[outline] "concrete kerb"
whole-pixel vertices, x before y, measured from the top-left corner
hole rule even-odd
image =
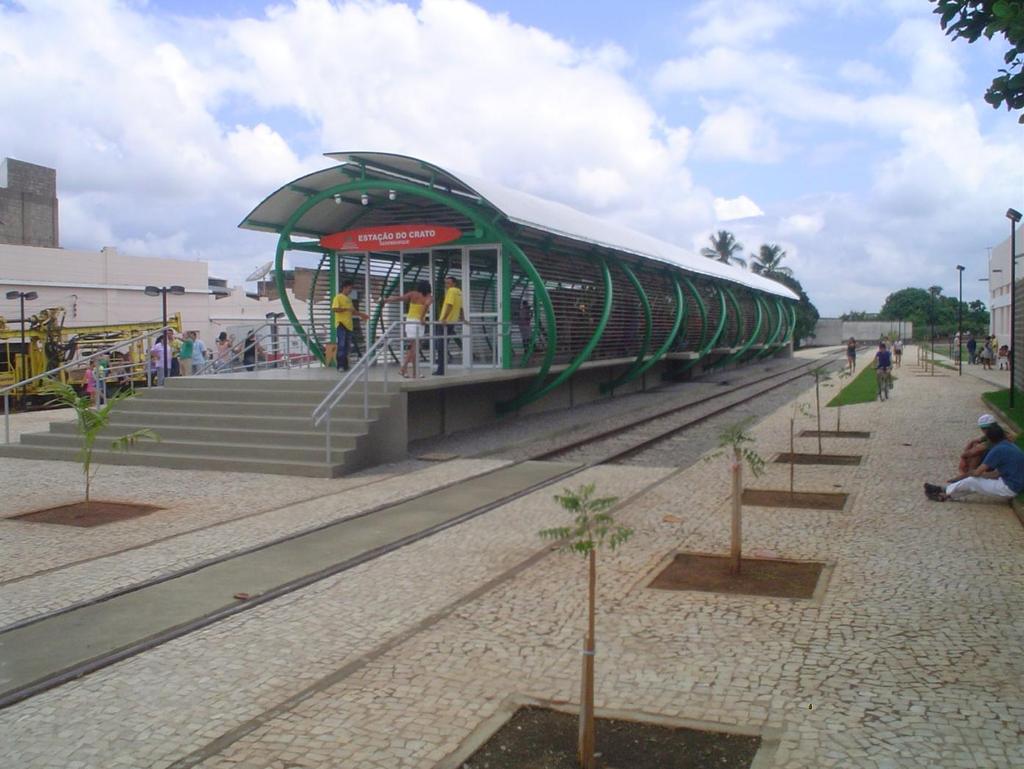
[[[751,764],[751,769],[764,769],[774,765],[775,754],[785,730],[772,727],[763,727],[740,724],[732,724],[673,717],[626,709],[597,707],[595,711],[595,718],[640,723],[671,728],[761,738],[761,744]],[[542,699],[522,694],[513,694],[503,700],[494,713],[478,725],[459,745],[454,751],[435,765],[433,769],[459,769],[498,731],[523,707],[541,708],[575,716],[579,714],[579,706],[565,701]]]

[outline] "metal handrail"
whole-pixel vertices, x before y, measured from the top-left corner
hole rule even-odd
[[[44,379],[51,378],[55,375],[68,370],[81,367],[89,361],[109,353],[121,347],[135,343],[157,335],[162,336],[165,332],[174,330],[173,326],[165,326],[159,329],[147,332],[117,343],[109,347],[79,359],[65,363],[55,368],[0,389],[4,402],[4,423],[5,443],[10,443],[10,393],[14,390],[24,387],[33,382]],[[147,362],[128,364],[129,366],[144,365],[148,371]]]
[[[371,366],[375,365],[382,352],[388,349],[393,332],[404,321],[393,321],[383,333],[356,363],[329,392],[314,409],[311,416],[315,428],[326,420],[325,435],[325,462],[331,465],[331,411],[351,389],[361,377],[363,381],[363,404],[364,420],[369,419],[369,371]],[[383,368],[385,390],[388,383],[388,368],[386,363]]]
[[[239,344],[231,347],[230,351],[232,356],[227,364],[216,357],[216,350],[213,351],[214,357],[197,370],[192,371],[192,376],[207,376],[248,370],[247,365],[253,365],[254,369],[280,367],[282,359],[285,363],[285,367],[290,368],[296,358],[301,359],[308,367],[316,357],[311,354],[291,354],[291,338],[293,331],[291,325],[277,324],[277,331],[270,336],[277,336],[277,348],[272,341],[267,346],[271,355],[281,355],[280,337],[284,336],[288,342],[286,346],[289,352],[285,358],[271,360],[265,359],[261,362],[257,357],[252,364],[244,364],[244,355],[248,350],[263,346],[260,341],[261,331],[275,329],[275,323],[267,322],[253,329],[255,340],[252,345]],[[305,347],[304,343],[296,349]]]

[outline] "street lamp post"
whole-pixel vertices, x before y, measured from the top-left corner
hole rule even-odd
[[[1010,349],[1009,362],[1010,381],[1009,392],[1009,408],[1014,408],[1015,380],[1015,370],[1014,359],[1016,355],[1015,340],[1016,312],[1015,314],[1016,294],[1015,267],[1017,256],[1016,252],[1015,235],[1017,224],[1021,221],[1022,213],[1010,207],[1005,214],[1010,221],[1011,226],[1010,247],[1010,312],[1009,345]]]
[[[26,344],[25,321],[25,301],[31,301],[37,299],[38,295],[36,291],[23,292],[15,290],[5,293],[8,300],[18,299],[20,303],[20,311],[19,313],[20,323],[22,383],[28,378],[28,374],[27,365],[29,352]],[[22,401],[24,401],[26,394],[26,387],[23,383],[22,388]]]
[[[285,312],[269,312],[265,314],[266,319],[272,321],[271,338],[271,347],[274,352],[276,360],[275,367],[280,367],[282,358],[278,326],[278,320],[284,316]]]
[[[956,354],[958,363],[958,375],[962,376],[962,284],[963,273],[965,267],[957,264],[956,268],[958,272],[959,284],[958,309],[958,323],[957,346]]]
[[[145,287],[144,293],[149,296],[162,296],[162,319],[163,331],[162,335],[163,349],[162,361],[164,377],[166,379],[169,374],[168,366],[170,357],[168,348],[167,329],[167,294],[180,295],[184,295],[185,291],[184,287],[177,285],[159,287],[150,285]]]

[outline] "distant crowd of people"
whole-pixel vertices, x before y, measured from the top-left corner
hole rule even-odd
[[[197,331],[187,331],[179,337],[173,330],[166,331],[166,345],[164,334],[156,337],[149,353],[150,371],[156,384],[162,384],[165,376],[187,376],[209,370],[221,371],[238,366],[249,371],[254,370],[258,360],[265,358],[265,351],[259,343],[253,330],[249,331],[241,343],[237,343],[234,336],[221,331],[212,350],[200,339]]]
[[[959,362],[961,358],[961,348],[965,347],[967,355],[967,364],[972,365],[981,364],[984,370],[993,370],[997,365],[999,370],[1008,369],[1009,365],[1010,350],[1008,345],[999,345],[996,336],[985,336],[979,348],[979,339],[974,336],[972,332],[968,332],[962,339],[959,333],[953,335],[952,344],[952,354],[955,361]]]

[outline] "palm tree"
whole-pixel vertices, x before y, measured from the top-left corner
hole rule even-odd
[[[786,257],[786,253],[778,244],[762,244],[757,255],[753,257],[752,271],[769,278],[775,275],[784,275],[792,278],[792,269],[780,266],[781,261]]]
[[[733,234],[725,230],[720,230],[714,235],[709,236],[711,247],[704,247],[701,251],[701,255],[726,264],[735,264],[746,267],[746,260],[737,255],[743,250],[743,245],[737,242]]]

